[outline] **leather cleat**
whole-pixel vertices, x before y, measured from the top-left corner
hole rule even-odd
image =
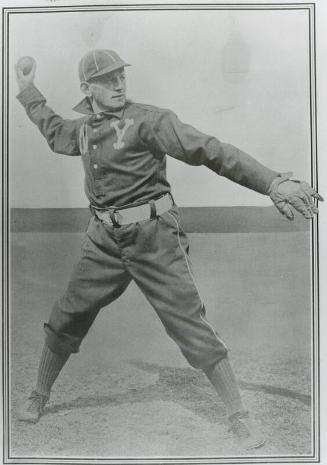
[[[244,413],[238,413],[229,418],[230,424],[229,431],[233,433],[238,442],[244,449],[249,450],[261,447],[265,444],[265,440],[263,436],[258,432],[256,427],[254,423],[250,417],[248,412]]]
[[[21,406],[18,412],[17,416],[19,421],[23,421],[31,423],[37,423],[43,412],[45,406],[49,399],[49,396],[44,395],[40,394],[35,391],[33,391],[25,404]]]

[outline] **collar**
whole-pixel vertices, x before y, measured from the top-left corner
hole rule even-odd
[[[81,113],[85,115],[90,115],[95,116],[96,114],[93,109],[92,103],[90,98],[88,97],[84,97],[74,108],[73,106],[73,111],[75,111]],[[125,110],[126,104],[121,110],[117,111],[102,111],[98,114],[109,116],[113,116],[118,118],[121,119]]]

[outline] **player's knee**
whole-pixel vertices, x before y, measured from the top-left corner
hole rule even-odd
[[[205,369],[210,366],[214,366],[222,360],[228,356],[228,349],[224,346],[217,346],[215,350],[206,351],[202,350],[195,350],[183,352],[185,357],[191,366],[197,369],[207,370]]]
[[[45,343],[53,352],[63,354],[77,353],[79,351],[79,347],[82,341],[81,338],[64,333],[61,333],[53,329],[49,324],[45,323],[44,325],[45,337]]]

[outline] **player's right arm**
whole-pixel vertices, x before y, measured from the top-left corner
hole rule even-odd
[[[33,65],[31,69],[28,73],[24,74],[22,69],[17,65],[15,66],[16,76],[19,92],[17,98],[23,106],[29,118],[39,129],[42,134],[46,139],[51,150],[57,153],[68,155],[80,155],[78,143],[78,125],[76,120],[70,120],[64,119],[55,113],[51,108],[46,105],[46,100],[39,90],[35,87],[34,82],[36,67],[35,61],[33,61]]]

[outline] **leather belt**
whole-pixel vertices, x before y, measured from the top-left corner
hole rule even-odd
[[[164,213],[171,209],[173,205],[173,200],[170,194],[166,194],[157,200],[151,200],[146,203],[132,207],[114,207],[103,210],[97,208],[92,205],[90,206],[95,215],[103,222],[111,226],[119,226],[151,219]]]

